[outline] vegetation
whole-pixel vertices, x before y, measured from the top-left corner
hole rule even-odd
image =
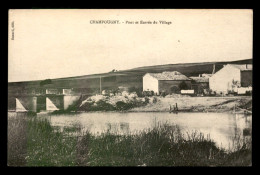
[[[147,103],[147,99],[145,102],[134,101],[126,102],[121,101],[117,101],[115,105],[113,105],[103,100],[100,100],[95,103],[93,102],[85,103],[84,106],[80,107],[79,110],[84,111],[123,111],[128,110],[135,107],[138,107],[146,105],[149,101],[149,99]]]
[[[52,80],[51,79],[47,79],[45,80],[44,80],[40,82],[40,86],[43,86],[47,84],[52,84]]]
[[[19,117],[15,118],[8,118],[8,165],[13,166],[21,166],[26,165],[26,158],[25,160],[27,153],[27,121],[23,118],[21,117],[17,118]]]
[[[153,98],[153,103],[157,103],[158,102],[158,98],[156,97]]]
[[[188,85],[184,82],[186,81],[182,81],[179,85],[179,89],[182,90],[187,90],[188,89]]]
[[[159,124],[153,128],[134,133],[127,135],[121,135],[118,133],[113,133],[109,130],[99,135],[94,135],[89,132],[82,134],[80,126],[75,126],[63,130],[62,132],[57,128],[51,126],[48,120],[35,117],[25,118],[8,118],[8,165],[13,166],[247,166],[251,165],[251,140],[245,140],[230,152],[218,148],[213,141],[204,137],[202,134],[195,132],[185,137],[180,132],[179,127],[166,124]]]
[[[129,93],[136,93],[138,97],[143,97],[144,96],[143,91],[143,89],[141,88],[137,88],[133,86],[134,87],[130,87],[128,90]]]
[[[145,102],[133,101],[132,101],[128,103],[126,103],[122,101],[118,101],[116,104],[116,110],[123,111],[128,110],[135,107],[137,107],[144,106],[148,103],[150,102],[146,100]]]
[[[27,114],[29,116],[37,116],[37,113],[33,111],[28,111]]]
[[[100,95],[92,96],[88,98],[83,100],[83,99],[76,103],[78,104],[72,108],[77,108],[77,111],[124,111],[137,107],[141,107],[147,105],[149,102],[149,98],[147,97],[142,98],[138,97],[137,93],[129,93],[124,91],[124,92],[114,95]]]
[[[154,96],[154,91],[153,90],[151,91],[143,91],[142,95],[143,93],[143,96],[147,97],[148,96]]]
[[[172,86],[170,89],[172,93],[176,93],[176,94],[180,93],[180,89],[181,90],[178,86]],[[167,93],[167,95],[168,95],[168,94]]]

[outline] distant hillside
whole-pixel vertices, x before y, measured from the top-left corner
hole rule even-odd
[[[184,67],[185,68],[190,67],[194,67],[199,68],[200,66],[211,65],[216,64],[216,65],[233,64],[252,64],[252,59],[247,59],[245,60],[234,61],[228,62],[209,62],[195,63],[191,63],[173,64],[161,65],[151,66],[141,67],[132,69],[130,70],[137,71],[141,71],[139,70],[145,71],[149,70],[150,71],[163,71],[171,69],[180,68]]]
[[[223,67],[223,65],[228,64],[252,64],[252,59],[247,59],[245,60],[234,61],[224,62],[213,62],[193,63],[173,64],[162,65],[150,66],[140,67],[127,70],[118,71],[116,72],[112,72],[100,74],[85,75],[83,76],[70,77],[54,79],[52,80],[58,80],[73,79],[73,78],[77,79],[92,78],[96,78],[101,76],[103,77],[110,76],[131,75],[135,74],[138,75],[143,75],[148,72],[153,73],[157,73],[165,71],[178,71],[188,76],[197,75],[203,73],[212,73],[214,63],[216,67],[216,71],[217,71]]]
[[[142,76],[148,72],[153,73],[157,73],[165,71],[177,71],[187,76],[197,76],[203,73],[212,73],[213,69],[213,65],[215,64],[215,73],[219,70],[226,64],[252,64],[252,59],[248,59],[244,60],[224,62],[215,62],[193,63],[173,64],[150,66],[140,67],[127,70],[98,74],[87,75],[81,76],[51,79],[52,83],[48,85],[44,85],[44,87],[49,88],[53,87],[54,88],[76,88],[74,87],[81,88],[99,88],[100,78],[101,78],[102,84],[104,88],[123,86],[130,87],[134,86],[140,88],[142,87]],[[39,87],[42,81],[40,80],[38,81],[16,82],[8,83],[10,91],[13,87],[20,89],[21,87],[25,88],[30,87]]]

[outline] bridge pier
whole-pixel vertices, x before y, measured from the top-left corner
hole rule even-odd
[[[17,111],[25,109],[25,110],[30,111],[36,112],[45,111],[64,110],[68,109],[68,107],[78,100],[79,100],[80,96],[78,95],[46,95],[44,96],[14,96],[12,97],[8,96],[8,110],[11,111]]]
[[[62,96],[54,96],[46,97],[46,109],[47,111],[60,110],[67,110],[69,106],[73,104],[75,101],[79,100],[80,96],[78,95],[64,95]]]
[[[37,97],[29,96],[24,96],[20,97],[12,97],[8,98],[8,110],[19,112],[20,111],[30,111],[37,112]]]

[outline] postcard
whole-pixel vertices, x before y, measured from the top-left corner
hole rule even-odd
[[[253,9],[248,9],[9,9],[8,36],[8,166],[48,166],[173,166],[252,166],[252,93],[253,47]]]

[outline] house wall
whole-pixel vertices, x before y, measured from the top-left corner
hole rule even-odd
[[[211,77],[209,79],[209,86],[211,90],[217,92],[215,93],[219,93],[221,92],[226,93],[230,90],[232,90],[232,82],[234,81],[238,81],[240,84],[240,78],[241,78],[240,74],[240,70],[229,65],[227,65],[217,72]]]
[[[252,86],[252,71],[241,71],[241,86],[244,87]]]
[[[163,91],[169,94],[172,93],[173,93],[171,89],[173,86],[179,87],[179,84],[183,81],[181,80],[182,81],[172,80],[160,80],[159,83],[159,92],[163,92]],[[186,80],[188,81],[184,81],[187,85],[189,90],[190,88],[191,90],[191,80]]]
[[[143,91],[155,91],[153,92],[158,94],[159,92],[158,80],[157,79],[153,77],[148,74],[146,74],[143,78]]]
[[[117,81],[116,85],[117,87],[121,86],[129,88],[134,87],[138,88],[139,89],[143,89],[143,76],[137,75],[128,75],[126,76],[117,76]]]

